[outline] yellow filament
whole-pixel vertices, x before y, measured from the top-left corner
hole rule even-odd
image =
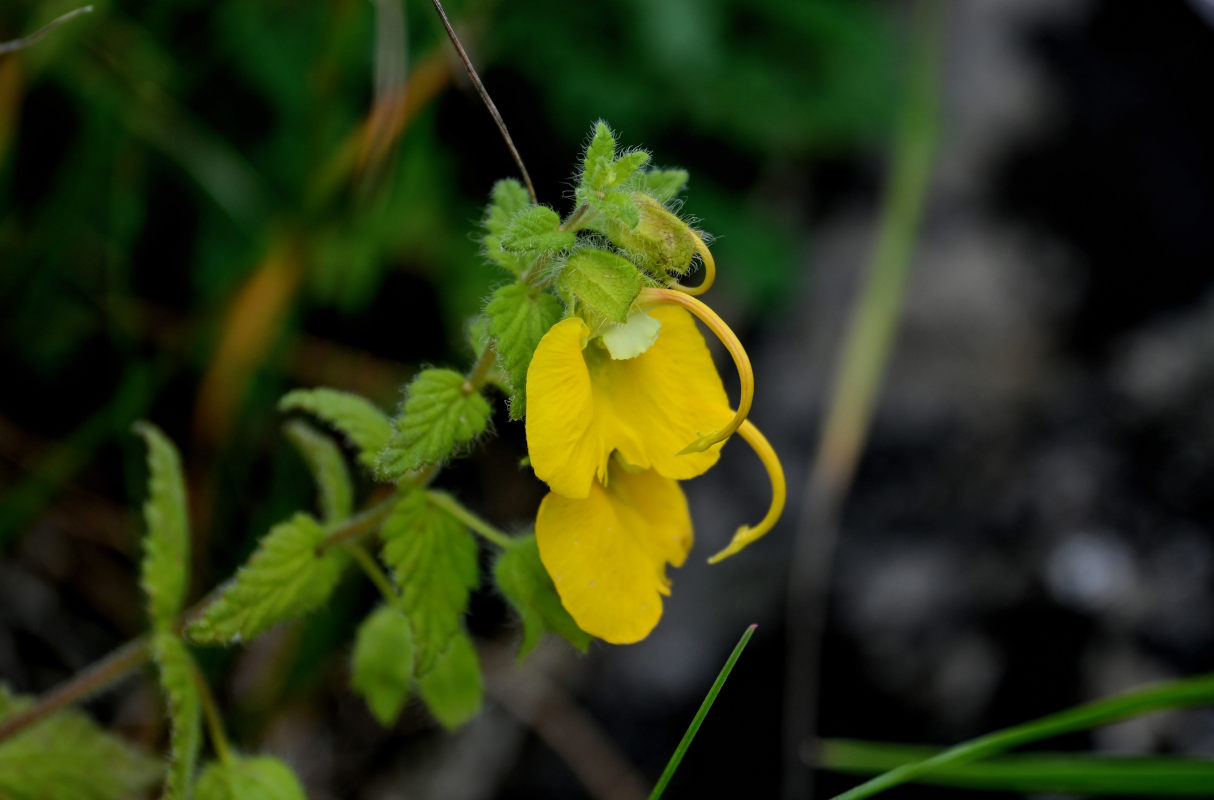
[[[755,451],[767,472],[772,486],[772,501],[765,517],[754,527],[740,526],[728,546],[708,559],[708,563],[714,564],[740,551],[769,532],[781,516],[786,500],[786,485],[782,466],[773,448],[757,428],[748,420],[743,422],[738,431],[740,435]]]
[[[715,262],[708,248],[701,237],[688,226],[687,231],[693,241],[693,245],[703,261],[705,273],[701,283],[693,287],[688,287],[676,282],[671,284],[670,288],[695,297],[706,292],[715,283],[716,271]]]
[[[752,406],[754,387],[754,376],[749,357],[734,333],[715,312],[701,301],[683,292],[670,289],[644,288],[639,295],[638,305],[643,308],[666,304],[679,305],[691,312],[715,334],[729,352],[739,373],[741,389],[738,407],[731,422],[720,430],[702,436],[682,449],[677,455],[701,452],[731,436],[745,420]]]

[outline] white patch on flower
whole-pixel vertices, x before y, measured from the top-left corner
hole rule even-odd
[[[631,313],[626,322],[615,324],[602,335],[602,340],[613,359],[622,360],[634,358],[644,353],[656,342],[662,323],[649,315],[647,311],[638,309]]]

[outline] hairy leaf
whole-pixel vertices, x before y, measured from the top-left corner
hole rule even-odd
[[[582,249],[570,256],[558,282],[561,291],[576,297],[587,306],[612,320],[619,322],[626,321],[632,304],[641,289],[641,278],[635,266],[628,260],[616,254],[596,249]]]
[[[436,661],[461,631],[462,619],[467,607],[469,591],[479,583],[476,541],[469,530],[445,512],[429,503],[425,490],[414,490],[402,498],[381,528],[384,561],[391,568],[400,587],[402,607],[412,626],[417,676],[424,675],[435,666]]]
[[[343,453],[332,439],[301,420],[294,420],[284,425],[284,431],[308,465],[318,489],[319,504],[323,521],[331,523],[346,519],[353,511],[353,489]]]
[[[146,794],[163,776],[162,762],[97,727],[88,716],[78,710],[68,709],[51,714],[0,744],[0,796],[8,800],[54,800],[59,797],[77,800],[121,800]],[[13,696],[0,686],[0,721],[30,706],[30,700]]]
[[[591,636],[580,629],[561,603],[551,579],[541,562],[535,536],[516,537],[510,547],[499,556],[494,567],[494,578],[498,587],[521,617],[524,628],[519,654],[520,660],[530,653],[538,643],[545,629],[563,637],[579,650],[586,652]]]
[[[536,348],[544,335],[561,317],[564,311],[561,302],[554,296],[546,292],[536,290],[519,282],[500,287],[494,293],[485,310],[490,320],[490,331],[495,339],[499,358],[511,384],[510,414],[513,419],[521,419],[525,413],[525,392],[527,371]]]
[[[201,703],[194,677],[195,666],[192,657],[181,640],[170,632],[159,632],[153,638],[153,654],[158,667],[160,681],[165,697],[171,725],[169,767],[165,780],[164,797],[173,800],[188,798],[202,737],[201,724]]]
[[[502,248],[512,252],[537,253],[559,251],[572,246],[576,240],[576,232],[560,230],[561,221],[556,212],[545,206],[535,205],[515,215],[501,241]]]
[[[601,190],[607,188],[607,177],[615,160],[615,137],[604,121],[600,120],[595,124],[593,136],[583,159],[581,184],[589,189]]]
[[[360,461],[368,467],[373,466],[377,455],[392,435],[392,425],[388,417],[366,398],[347,392],[326,388],[300,389],[289,392],[279,401],[279,410],[284,411],[302,411],[310,413],[345,435],[358,448]]]
[[[157,628],[166,629],[172,626],[183,605],[188,585],[189,539],[185,488],[179,455],[173,443],[155,426],[146,422],[137,422],[134,429],[147,443],[148,495],[143,508],[147,531],[144,540],[144,553],[141,569],[141,584],[147,597],[150,618]]]
[[[477,391],[466,391],[464,375],[448,369],[427,369],[418,374],[407,388],[401,414],[396,423],[397,429],[377,461],[377,471],[384,479],[396,479],[413,469],[443,461],[451,455],[457,446],[468,443],[486,429],[491,409],[488,401]]]
[[[216,761],[209,764],[202,771],[195,787],[195,800],[306,800],[306,795],[297,777],[285,763],[272,757],[261,756],[257,757],[234,757],[224,761]]]
[[[451,641],[449,647],[441,654],[432,670],[418,678],[418,686],[420,695],[435,718],[449,731],[458,728],[477,714],[483,700],[483,680],[475,647],[465,632],[461,628]]]
[[[407,701],[413,678],[414,651],[413,636],[409,620],[397,607],[385,605],[378,608],[362,622],[357,633],[352,659],[351,685],[365,700],[376,719],[384,726],[392,725]]]
[[[531,263],[526,255],[508,251],[502,248],[502,240],[513,218],[531,204],[527,191],[519,181],[512,179],[506,179],[497,182],[494,186],[483,222],[485,230],[482,241],[487,257],[499,265],[515,274],[521,273]]]
[[[672,169],[666,170],[653,169],[637,172],[634,178],[638,191],[648,194],[663,203],[667,203],[678,195],[688,183],[689,173],[682,169]]]
[[[188,627],[187,636],[201,644],[233,644],[246,640],[279,623],[302,616],[324,604],[335,587],[348,558],[340,548],[330,548],[320,554],[316,551],[326,535],[318,522],[308,515],[297,513],[293,518],[273,527],[247,562],[197,620]]]

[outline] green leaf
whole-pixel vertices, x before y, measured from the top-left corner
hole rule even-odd
[[[326,388],[292,390],[279,401],[280,411],[302,411],[310,413],[345,435],[358,448],[360,461],[369,467],[374,465],[377,454],[385,446],[392,435],[392,424],[388,417],[367,399],[355,394]]]
[[[535,536],[517,537],[510,547],[501,554],[494,565],[494,578],[498,587],[521,617],[524,629],[519,654],[520,660],[534,649],[545,629],[563,637],[579,650],[586,652],[591,636],[580,629],[561,603],[551,579],[541,562]]]
[[[155,426],[146,422],[137,422],[133,428],[147,443],[148,495],[143,508],[147,531],[144,541],[144,553],[141,569],[141,583],[148,600],[149,617],[157,628],[166,629],[172,626],[183,605],[189,581],[189,539],[185,488],[179,455],[172,442]]]
[[[446,369],[427,369],[418,374],[406,389],[402,412],[396,423],[397,430],[381,453],[377,465],[378,474],[385,479],[395,479],[414,469],[443,461],[451,455],[457,446],[468,443],[485,430],[491,410],[488,401],[477,391],[465,391],[465,377],[459,373]]]
[[[469,591],[479,584],[478,552],[476,540],[468,529],[445,512],[429,503],[424,490],[414,490],[401,499],[381,528],[384,561],[392,570],[401,590],[401,606],[412,626],[417,676],[424,675],[435,666],[436,661],[462,629],[462,619],[467,607]]]
[[[638,170],[649,162],[651,157],[648,152],[641,150],[635,150],[625,154],[615,161],[606,177],[607,186],[614,188],[623,184],[633,177]]]
[[[915,781],[923,784],[1031,794],[1078,794],[1209,797],[1214,786],[1214,761],[1171,757],[1124,757],[1065,753],[1029,753],[992,758],[972,763],[947,765],[918,776]],[[837,772],[863,774],[882,772],[939,755],[940,748],[851,740],[833,739],[823,741],[818,749],[819,765]]]
[[[169,763],[169,770],[165,781],[164,798],[182,799],[190,797],[190,788],[202,738],[201,721],[201,702],[194,678],[195,664],[183,642],[171,632],[160,632],[155,635],[152,643],[153,655],[158,667],[160,681],[165,697],[171,725]]]
[[[531,205],[529,195],[521,183],[513,179],[505,179],[496,183],[492,192],[491,201],[486,210],[483,225],[486,231],[481,240],[488,258],[515,274],[519,274],[525,270],[531,261],[526,255],[508,251],[502,248],[502,239],[509,227],[512,219],[526,208]]]
[[[96,726],[88,716],[78,710],[68,709],[48,716],[0,744],[0,796],[8,800],[54,800],[59,797],[74,800],[121,800],[144,795],[161,780],[164,773],[161,760],[150,756]],[[0,721],[30,706],[30,700],[11,695],[0,685]]]
[[[483,701],[483,681],[478,658],[474,645],[462,628],[457,633],[446,650],[439,658],[432,670],[418,678],[419,692],[433,716],[449,731],[458,728],[477,714]]]
[[[347,559],[341,548],[330,548],[321,553],[316,552],[326,534],[315,519],[298,512],[292,519],[274,526],[264,538],[248,561],[196,621],[187,628],[187,636],[201,644],[233,644],[246,640],[279,623],[302,616],[324,604],[337,584]]]
[[[195,800],[306,800],[306,795],[296,776],[286,764],[272,757],[261,756],[252,758],[236,757],[208,764],[200,775],[195,788]]]
[[[487,208],[483,224],[488,233],[500,236],[506,233],[512,219],[531,204],[527,189],[516,179],[503,179],[494,184],[491,194],[491,201]]]
[[[322,519],[330,524],[350,517],[353,507],[353,489],[343,453],[332,439],[301,420],[294,420],[284,425],[284,431],[307,464],[317,486]]]
[[[409,620],[397,607],[385,605],[377,609],[363,621],[358,630],[353,653],[351,687],[364,698],[376,719],[384,726],[392,725],[407,702],[413,677],[414,649],[412,632]]]
[[[637,190],[653,197],[662,203],[666,203],[675,198],[684,188],[687,184],[689,179],[689,173],[682,169],[672,169],[668,170],[653,169],[639,172],[634,177]]]
[[[615,138],[607,124],[601,120],[596,123],[594,133],[583,159],[582,178],[581,185],[593,190],[602,190],[607,188],[607,179],[615,160]]]
[[[559,251],[572,246],[577,240],[576,232],[560,230],[561,221],[556,212],[546,206],[534,205],[515,215],[501,241],[502,249],[517,253],[538,253]]]
[[[1015,747],[1048,738],[1110,724],[1151,712],[1169,708],[1185,708],[1214,704],[1214,673],[1159,683],[1070,708],[1018,725],[993,732],[954,746],[922,760],[897,766],[837,796],[834,800],[859,800],[877,795],[891,788],[952,767],[985,759]]]
[[[586,199],[587,203],[610,221],[614,221],[629,229],[634,227],[640,222],[640,213],[629,192],[611,191],[602,194],[590,196]],[[606,228],[610,226],[601,222],[589,227]]]
[[[590,308],[617,322],[626,322],[632,304],[642,287],[640,274],[631,262],[617,254],[595,249],[583,249],[571,254],[557,284],[563,293],[574,296]]]
[[[525,413],[526,374],[535,350],[545,333],[562,317],[564,310],[560,300],[548,293],[536,290],[519,281],[501,287],[494,292],[485,310],[490,322],[490,331],[495,340],[499,358],[511,384],[510,414],[513,419],[522,419]]]

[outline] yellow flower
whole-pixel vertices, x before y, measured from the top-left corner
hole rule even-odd
[[[726,427],[735,416],[704,340],[690,314],[676,306],[654,308],[650,315],[662,324],[656,340],[648,350],[633,358],[615,360],[579,316],[567,318],[550,329],[536,349],[527,377],[528,410],[526,428],[531,463],[536,475],[558,494],[573,498],[587,498],[594,483],[608,481],[608,460],[615,451],[627,466],[654,470],[665,478],[686,479],[702,474],[719,459],[720,441],[699,453],[678,454],[705,430],[714,431]]]
[[[666,564],[681,566],[692,544],[692,526],[686,500],[678,483],[651,470],[632,472],[613,460],[605,483],[594,482],[585,498],[575,499],[551,492],[542,501],[536,520],[536,536],[542,562],[552,578],[564,607],[584,631],[613,644],[631,644],[644,638],[657,623],[662,613],[662,596],[670,593],[670,582],[666,575]]]
[[[537,346],[527,377],[528,412],[525,426],[532,468],[551,487],[537,514],[536,534],[542,560],[566,608],[581,628],[610,643],[633,643],[645,637],[660,620],[663,596],[671,591],[666,568],[683,564],[692,543],[692,523],[678,481],[702,474],[718,461],[722,445],[735,431],[754,448],[771,478],[773,497],[768,513],[758,525],[739,528],[728,546],[709,560],[713,563],[735,553],[770,530],[782,512],[785,498],[784,474],[774,452],[759,430],[746,420],[754,389],[748,356],[726,325],[704,304],[679,290],[645,289],[637,305],[653,319],[639,321],[643,329],[659,326],[653,342],[645,336],[610,345],[611,333],[596,337],[581,317],[570,317],[552,327]],[[738,410],[734,411],[692,313],[716,332],[733,357],[743,384]],[[617,353],[639,356],[612,358]]]

